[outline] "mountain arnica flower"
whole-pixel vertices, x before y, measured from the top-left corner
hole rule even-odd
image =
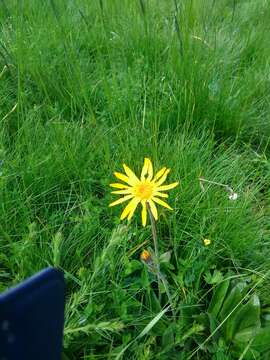
[[[156,203],[171,210],[173,209],[163,200],[160,198],[168,198],[168,194],[163,192],[174,188],[180,183],[176,182],[165,185],[164,184],[171,169],[164,167],[161,169],[154,175],[152,162],[149,158],[145,158],[143,167],[141,173],[140,178],[135,175],[135,174],[127,165],[123,164],[125,174],[117,172],[114,173],[115,177],[126,184],[118,183],[113,183],[109,186],[121,190],[112,191],[112,194],[121,195],[123,196],[110,204],[110,207],[123,203],[130,200],[122,212],[120,219],[123,220],[126,218],[130,221],[138,205],[141,204],[142,208],[141,214],[143,227],[147,222],[147,206],[156,221],[158,218],[158,213]]]
[[[152,258],[150,252],[147,250],[143,250],[141,254],[140,253],[140,258],[142,262],[148,263],[152,261]]]

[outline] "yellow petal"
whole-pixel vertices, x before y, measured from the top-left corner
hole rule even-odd
[[[130,206],[131,202],[135,199],[133,198],[126,206],[123,211],[120,217],[120,220],[124,220],[126,218],[130,211]]]
[[[146,176],[149,181],[151,181],[153,177],[153,166],[151,160],[149,158],[145,158],[144,161],[144,163],[141,174],[141,181],[144,181]]]
[[[155,220],[158,220],[158,214],[156,206],[152,200],[150,200],[148,201],[150,208],[150,210]]]
[[[132,210],[132,214],[133,214],[139,201],[137,198],[133,198],[128,204],[123,211],[121,215],[120,219],[123,220],[129,215],[130,215],[130,214]]]
[[[129,187],[129,186],[119,183],[113,183],[109,184],[111,187],[121,189],[128,189]]]
[[[135,203],[137,204],[132,208],[132,211],[131,209],[127,219],[130,220],[132,217],[136,209],[139,202]]]
[[[155,197],[153,197],[152,200],[160,205],[162,205],[162,206],[171,210],[173,210],[167,203],[160,199]]]
[[[162,169],[158,171],[153,180],[153,181],[157,181],[164,173],[166,171],[166,167],[163,167]]]
[[[129,216],[128,214],[128,219],[129,221],[132,217],[136,209],[138,204],[139,204],[140,200],[141,199],[135,198],[131,208],[130,209]]]
[[[148,158],[147,157],[148,163],[148,178],[146,178],[150,181],[152,180],[153,176],[153,166],[151,160]]]
[[[157,188],[158,187],[163,183],[164,183],[166,179],[168,174],[170,171],[170,169],[166,169],[164,173],[156,183]]]
[[[120,190],[110,192],[113,194],[125,195],[123,194],[131,194],[132,190],[133,189],[128,189],[124,190]]]
[[[179,182],[176,182],[166,185],[161,186],[156,189],[159,191],[165,191],[170,190],[174,188],[179,185]]]
[[[114,175],[119,179],[123,181],[132,186],[133,186],[137,183],[134,183],[134,181],[132,179],[125,175],[121,173],[117,172],[115,172]]]
[[[127,165],[123,164],[123,167],[128,177],[134,181],[134,182],[138,183],[139,181],[139,180],[135,174]]]
[[[147,201],[142,201],[141,204],[142,202],[142,210],[141,214],[142,218],[142,225],[145,227],[146,226],[147,218],[146,202]]]
[[[145,180],[145,175],[147,174],[148,170],[148,160],[146,157],[144,160],[144,163],[141,174],[141,179],[142,181]]]
[[[135,196],[132,195],[127,195],[109,204],[109,207],[111,207],[122,203],[132,198],[133,197]]]
[[[168,194],[157,191],[154,193],[154,196],[160,196],[158,197],[168,198]]]

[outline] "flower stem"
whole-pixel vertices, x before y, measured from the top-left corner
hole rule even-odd
[[[156,223],[150,208],[149,204],[147,202],[147,208],[149,213],[151,224],[152,233],[154,246],[155,254],[157,260],[159,260],[158,242],[157,239]],[[158,267],[159,267],[159,261],[157,261],[158,265],[157,263]],[[157,269],[159,270],[159,268]]]
[[[156,271],[158,283],[158,287],[159,301],[161,301],[161,282],[163,285],[169,302],[172,310],[173,317],[174,321],[176,317],[175,312],[173,308],[173,303],[171,295],[168,286],[167,282],[160,270],[159,256],[158,243],[157,239],[156,222],[151,211],[149,204],[147,202],[147,207],[151,223],[152,234],[153,238],[155,257],[155,261]]]
[[[161,296],[160,277],[160,271],[159,256],[158,243],[157,238],[156,223],[150,208],[149,204],[147,202],[147,208],[149,215],[151,223],[152,234],[154,246],[155,258],[155,263],[157,272],[158,286],[159,301],[161,300]]]

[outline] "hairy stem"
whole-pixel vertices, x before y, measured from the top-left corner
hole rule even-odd
[[[155,258],[155,262],[157,273],[158,282],[158,286],[159,302],[161,299],[160,278],[160,271],[159,256],[158,243],[157,238],[156,223],[150,208],[149,204],[147,202],[147,208],[149,215],[151,223],[152,234],[154,246]]]
[[[169,291],[168,285],[166,280],[160,270],[159,256],[158,243],[157,239],[156,222],[151,211],[149,204],[147,204],[147,207],[151,223],[152,233],[154,246],[155,258],[155,264],[158,283],[159,301],[161,300],[161,283],[163,284],[168,300],[169,303],[171,307],[174,320],[175,320],[175,312],[173,308],[173,303],[171,295]]]

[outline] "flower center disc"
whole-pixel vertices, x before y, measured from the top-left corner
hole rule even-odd
[[[152,195],[153,191],[153,185],[151,183],[143,182],[139,184],[136,189],[136,196],[140,197],[142,199],[150,199]]]

